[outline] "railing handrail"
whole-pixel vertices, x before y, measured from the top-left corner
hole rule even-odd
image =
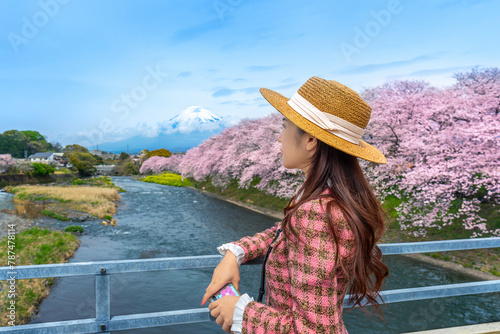
[[[204,255],[200,256],[177,257],[167,258],[158,258],[142,259],[82,262],[51,264],[15,266],[13,270],[8,267],[0,267],[0,281],[8,279],[8,272],[16,271],[16,279],[41,278],[93,275],[106,273],[107,274],[170,270],[181,269],[192,269],[210,267],[216,267],[220,261],[222,257],[221,255]]]
[[[221,259],[222,255],[204,255],[183,257],[123,260],[18,266],[14,267],[0,267],[0,280],[8,280],[14,275],[16,279],[94,275],[96,279],[96,318],[4,327],[0,327],[0,332],[33,334],[58,333],[108,333],[114,331],[210,321],[215,320],[210,315],[208,308],[203,308],[152,313],[110,316],[110,274],[121,273],[216,267]],[[388,290],[381,291],[380,295],[385,303],[426,299],[496,292],[500,292],[500,280],[492,280],[433,286]],[[500,237],[451,240],[405,243],[379,244],[383,254],[387,255],[447,251],[453,250],[491,248],[500,247]],[[348,294],[344,300],[344,307],[350,307]],[[250,261],[245,264],[262,263],[262,259]]]
[[[488,238],[461,239],[417,242],[397,243],[377,244],[384,255],[410,254],[414,253],[437,252],[445,251],[466,250],[493,248],[500,247],[500,237],[486,237]]]
[[[0,327],[0,332],[37,334],[40,333],[100,333],[103,324],[105,327],[106,331],[113,331],[154,327],[210,321],[215,320],[210,316],[208,308],[193,309],[126,315],[113,316],[108,321],[99,321],[94,318],[55,322],[26,325],[11,327]],[[494,292],[500,291],[500,280],[495,281],[460,283],[435,286],[389,290],[380,292],[382,297],[386,303],[400,302],[404,301],[448,297]],[[349,294],[345,298],[343,308],[351,307],[348,302]]]

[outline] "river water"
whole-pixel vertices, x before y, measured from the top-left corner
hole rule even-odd
[[[124,177],[113,177],[114,183],[128,191],[123,196],[116,217],[119,225],[115,227],[100,225],[98,221],[80,223],[87,231],[81,238],[81,246],[69,262],[103,261],[111,260],[189,256],[218,254],[216,246],[262,231],[276,223],[276,219],[240,207],[188,188],[180,188],[140,182]],[[344,321],[349,333],[401,333],[487,322],[500,321],[500,294],[497,293],[388,304],[384,309],[385,321],[380,320],[374,316],[368,317],[358,308],[344,314]],[[211,279],[213,268],[204,269],[122,274],[111,275],[111,316],[199,308],[202,297]],[[31,323],[71,320],[95,317],[95,276],[57,278],[49,296],[42,302],[37,316]],[[384,289],[393,289],[446,284],[473,281],[470,277],[452,272],[400,256],[385,256],[384,261],[392,272],[384,284]],[[214,321],[194,324],[115,332],[120,333],[225,333]],[[260,265],[243,265],[240,269],[241,276],[240,291],[257,298],[260,279]]]
[[[2,209],[6,209],[13,210],[14,208],[13,198],[13,194],[5,192],[6,191],[0,191],[0,210]]]

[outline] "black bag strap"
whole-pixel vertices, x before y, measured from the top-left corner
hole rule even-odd
[[[265,292],[265,267],[268,257],[271,252],[273,247],[271,246],[278,237],[282,230],[278,228],[276,235],[268,249],[264,259],[264,262],[262,267],[261,280],[261,285],[259,291],[259,295],[257,301],[257,302],[261,303],[262,302],[262,298]]]

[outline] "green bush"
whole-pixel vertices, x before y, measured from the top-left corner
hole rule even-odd
[[[47,175],[52,174],[55,172],[55,168],[47,164],[42,163],[38,163],[34,162],[36,163],[32,163],[34,169],[33,172],[34,175],[43,176]]]
[[[73,185],[81,185],[85,183],[84,181],[79,178],[77,179],[76,179],[72,181],[73,183]]]
[[[67,232],[82,233],[84,232],[84,228],[82,226],[72,225],[67,227],[64,230]]]
[[[163,148],[161,149],[154,150],[152,151],[144,150],[146,154],[146,159],[148,159],[153,156],[157,156],[169,158],[172,154],[170,151]]]
[[[133,161],[127,161],[123,166],[123,173],[127,175],[132,175],[139,174],[139,168],[135,164]]]
[[[70,156],[69,160],[72,165],[76,168],[81,176],[89,176],[94,174],[96,170],[95,166],[96,162],[93,156],[89,153],[76,152],[72,152],[69,156]]]
[[[119,160],[123,161],[128,159],[129,157],[130,159],[130,155],[124,152],[122,152],[119,157]]]

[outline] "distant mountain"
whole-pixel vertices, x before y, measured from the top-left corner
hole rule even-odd
[[[168,121],[167,126],[167,130],[169,125],[173,129],[177,129],[181,132],[189,132],[189,129],[198,129],[217,128],[222,118],[214,114],[207,109],[199,106],[191,106],[183,111],[181,114],[175,116]]]
[[[127,152],[127,146],[129,153],[137,153],[145,149],[151,150],[163,148],[170,150],[172,152],[185,152],[191,148],[197,146],[204,140],[222,131],[225,127],[221,116],[216,115],[207,109],[199,106],[191,106],[169,120],[165,123],[160,123],[160,130],[158,135],[154,137],[148,137],[140,135],[115,142],[111,142],[99,144],[99,149],[108,152],[116,153]]]

